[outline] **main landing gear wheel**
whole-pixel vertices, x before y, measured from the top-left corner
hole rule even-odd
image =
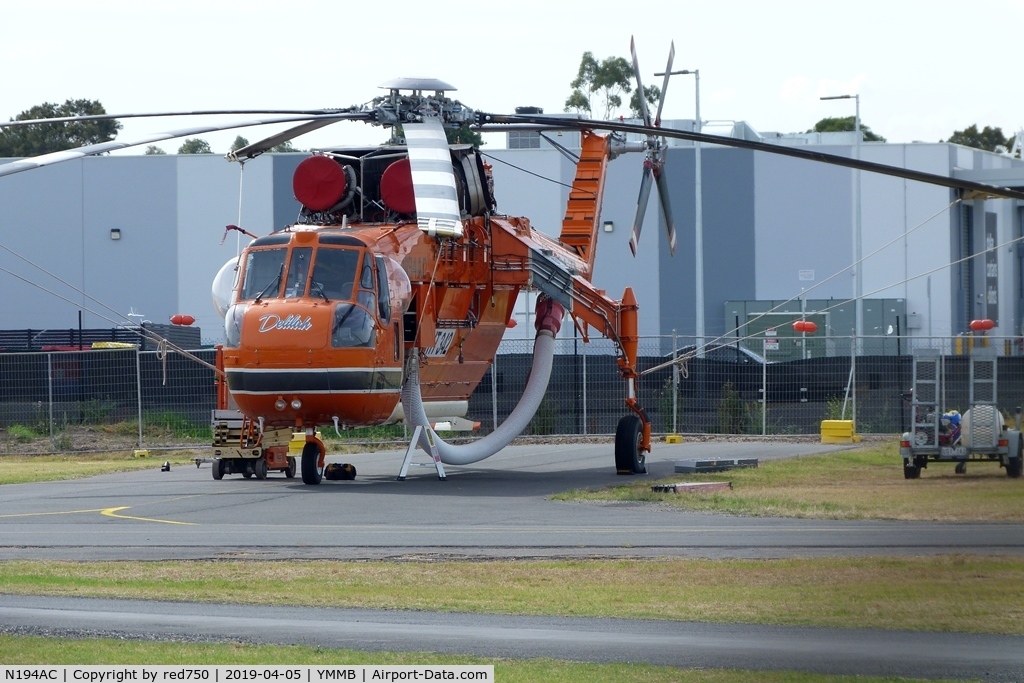
[[[216,457],[212,462],[212,475],[214,480],[222,480],[224,475],[224,461]]]
[[[316,485],[320,484],[323,476],[323,471],[319,466],[320,451],[318,445],[312,442],[308,442],[304,445],[301,457],[301,472],[303,483],[309,485]]]
[[[616,432],[615,445],[615,460],[617,473],[621,475],[646,474],[645,455],[640,447],[643,439],[643,423],[637,415],[631,414],[625,416],[619,421]]]
[[[261,457],[254,463],[253,468],[255,477],[260,480],[267,479],[268,469],[267,461]]]
[[[1024,436],[1017,439],[1017,450],[1016,457],[1008,458],[1006,468],[1007,475],[1012,478],[1021,478],[1024,473]]]
[[[297,469],[297,463],[295,457],[289,456],[287,459],[288,463],[288,467],[285,471],[285,476],[290,479],[295,477]]]

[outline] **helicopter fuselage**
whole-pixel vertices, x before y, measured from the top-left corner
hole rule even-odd
[[[247,416],[268,426],[331,424],[335,420],[343,426],[375,425],[390,419],[400,398],[404,358],[409,348],[421,347],[424,361],[421,371],[422,391],[425,401],[466,401],[488,369],[508,323],[522,282],[492,282],[491,240],[481,219],[468,222],[462,239],[440,241],[423,233],[414,223],[332,226],[298,226],[255,240],[242,254],[233,303],[225,316],[226,331],[223,358],[227,387],[236,406]]]

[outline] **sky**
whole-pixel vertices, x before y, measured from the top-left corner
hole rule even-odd
[[[479,112],[510,113],[521,104],[543,107],[546,113],[561,113],[584,51],[598,58],[629,57],[630,37],[635,38],[644,84],[660,84],[670,45],[675,44],[674,70],[699,69],[701,118],[706,121],[744,120],[759,132],[803,132],[825,117],[854,115],[854,100],[820,101],[821,96],[859,94],[861,121],[890,142],[938,141],[972,124],[999,126],[1008,137],[1024,127],[1024,87],[1018,74],[1024,3],[1019,0],[978,0],[968,3],[939,0],[861,0],[853,4],[797,0],[710,2],[675,1],[558,3],[534,1],[443,4],[404,0],[376,4],[334,0],[150,0],[5,0],[5,38],[0,44],[0,119],[7,120],[40,103],[82,98],[100,101],[109,113],[175,112],[205,109],[347,107],[385,93],[378,85],[396,77],[436,77],[458,88],[450,95]],[[363,123],[343,122],[294,140],[298,148],[380,142],[386,134]],[[694,76],[673,76],[663,118],[694,119],[696,100]],[[212,121],[194,118],[124,120],[119,142]],[[225,153],[238,133],[253,141],[282,128],[268,127],[201,135],[217,153]],[[181,141],[158,143],[172,154]],[[225,123],[248,118],[233,116],[216,119]]]

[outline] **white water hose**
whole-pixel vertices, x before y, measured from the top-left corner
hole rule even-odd
[[[555,334],[559,330],[564,309],[554,301],[547,299],[537,302],[537,334],[534,346],[533,363],[524,392],[517,405],[507,419],[490,434],[476,442],[459,446],[448,444],[433,433],[433,439],[442,462],[451,465],[464,465],[477,462],[493,455],[511,443],[529,424],[545,395],[553,364]],[[425,413],[420,390],[418,354],[413,353],[409,360],[402,395],[402,402],[408,422],[413,427],[420,426],[425,429],[418,446],[429,454],[430,448],[426,430],[432,430]]]

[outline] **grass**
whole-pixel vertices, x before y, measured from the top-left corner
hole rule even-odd
[[[603,560],[446,563],[199,561],[178,563],[0,561],[0,585],[6,593],[268,604],[295,604],[563,616],[599,616],[715,622],[1024,634],[1024,557],[942,556],[938,557],[800,558],[780,560]],[[759,468],[712,475],[677,475],[666,481],[732,480],[734,491],[723,495],[651,494],[652,480],[563,496],[571,500],[636,500],[737,514],[840,518],[1021,520],[1022,482],[1009,479],[997,465],[971,465],[967,475],[953,475],[952,466],[935,465],[915,481],[904,480],[895,445],[764,463]],[[794,673],[687,670],[626,664],[599,665],[540,660],[486,660],[421,653],[374,653],[244,644],[147,643],[104,639],[66,640],[0,635],[0,661],[8,664],[175,663],[203,664],[286,663],[420,664],[493,663],[500,681],[722,681],[847,681],[855,679]],[[77,456],[0,456],[0,483],[61,478],[156,466],[155,458]],[[251,591],[252,584],[277,586],[274,591]],[[196,454],[182,451],[177,457],[186,464]],[[855,678],[861,682],[896,679]]]
[[[761,463],[759,467],[707,474],[678,474],[666,479],[654,480],[646,479],[599,489],[577,490],[555,495],[555,499],[577,501],[644,501],[686,509],[739,515],[852,520],[874,519],[951,521],[1024,522],[1024,480],[1009,478],[997,463],[970,463],[966,474],[956,475],[952,464],[934,463],[916,480],[904,480],[898,445],[893,443],[879,446]],[[730,491],[684,494],[653,492],[650,486],[658,484],[699,481],[728,481],[733,485]]]
[[[0,563],[0,583],[5,593],[257,604],[421,610],[500,614],[624,618],[688,621],[994,633],[1024,635],[1024,557],[938,556],[932,557],[807,558],[764,560],[709,560],[697,559],[441,562],[242,561],[106,562],[7,561]],[[275,585],[274,591],[252,591],[253,585]]]
[[[589,664],[545,659],[517,660],[441,655],[433,653],[393,653],[327,649],[299,646],[256,645],[239,643],[224,644],[148,642],[102,639],[64,640],[57,649],[50,638],[0,635],[0,661],[8,665],[250,665],[265,665],[271,662],[276,665],[429,665],[494,664],[496,680],[505,683],[535,683],[539,681],[554,683],[837,683],[876,683],[909,679],[862,677],[828,676],[790,672],[752,672],[664,667],[635,664]]]
[[[132,453],[90,453],[36,456],[7,454],[0,456],[0,484],[28,483],[82,478],[102,474],[156,468],[166,460],[175,465],[190,464],[196,456],[192,451],[170,451],[166,452],[150,451],[148,458],[135,458]]]

